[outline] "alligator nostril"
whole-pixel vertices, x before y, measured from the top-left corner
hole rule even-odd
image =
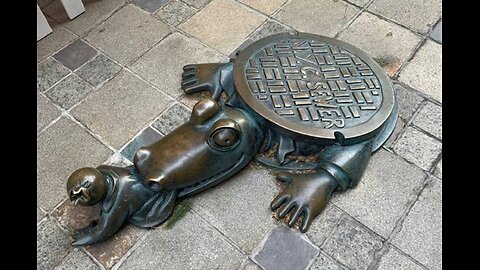
[[[159,191],[160,190],[160,186],[157,182],[153,181],[149,181],[147,185],[149,186],[149,188],[155,191]]]
[[[149,150],[144,148],[140,148],[135,154],[134,161],[135,159],[135,163],[142,162],[148,159],[150,155],[150,151]]]

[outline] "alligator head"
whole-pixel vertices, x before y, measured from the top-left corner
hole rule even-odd
[[[257,121],[241,109],[228,107],[227,105],[221,105],[213,99],[205,99],[198,102],[194,107],[189,121],[177,128],[155,143],[139,149],[134,158],[134,164],[148,186],[156,191],[179,190],[179,197],[196,193],[220,182],[230,177],[248,164],[257,153],[263,141],[263,133],[262,129]]]

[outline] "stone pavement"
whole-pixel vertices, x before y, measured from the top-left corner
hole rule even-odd
[[[261,0],[83,0],[87,11],[72,21],[68,20],[58,0],[38,0],[54,31],[37,44],[37,269],[430,269],[442,269],[442,12],[440,0]],[[373,156],[363,179],[356,188],[334,196],[328,208],[319,216],[306,234],[287,228],[274,219],[268,205],[280,189],[269,170],[253,164],[225,183],[185,201],[179,207],[191,206],[186,215],[170,228],[160,226],[152,231],[127,225],[111,239],[98,245],[76,248],[70,246],[72,230],[85,225],[96,213],[90,209],[70,206],[65,189],[66,178],[76,168],[103,164],[129,164],[136,149],[160,138],[187,119],[193,104],[205,95],[184,96],[180,88],[182,65],[192,63],[227,61],[227,57],[254,40],[273,33],[294,30],[310,32],[344,40],[368,52],[393,79],[400,112],[395,133],[385,146]]]

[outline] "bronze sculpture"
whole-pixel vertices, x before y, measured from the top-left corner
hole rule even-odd
[[[139,149],[134,158],[134,165],[123,168],[108,166],[80,169],[73,173],[66,184],[71,202],[87,205],[103,203],[99,221],[77,232],[74,245],[88,245],[107,239],[126,221],[142,227],[154,227],[165,221],[171,213],[176,201],[200,192],[227,179],[247,165],[253,159],[278,171],[277,178],[288,185],[272,202],[271,209],[291,227],[298,223],[302,232],[307,231],[312,221],[326,206],[333,192],[354,187],[361,178],[371,156],[388,138],[395,127],[397,111],[392,84],[381,68],[363,52],[349,44],[321,36],[303,33],[281,33],[258,40],[240,52],[229,63],[186,65],[182,77],[182,88],[187,94],[202,91],[211,91],[212,98],[201,100],[193,108],[190,120],[153,144]],[[276,156],[261,155],[273,151]],[[311,159],[298,159],[305,156],[315,157]]]
[[[168,214],[173,209],[175,200],[175,192],[155,192],[149,189],[140,180],[133,165],[124,168],[111,166],[102,165],[97,168],[82,168],[75,171],[69,178],[67,182],[67,189],[69,192],[69,198],[73,203],[85,206],[90,206],[102,202],[101,213],[98,221],[93,221],[87,226],[77,231],[74,236],[75,240],[72,245],[86,245],[105,240],[115,233],[127,220],[131,223],[141,227],[153,227],[159,225],[168,218]]]

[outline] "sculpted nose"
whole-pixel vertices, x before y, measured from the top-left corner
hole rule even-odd
[[[141,147],[135,154],[133,162],[135,166],[143,177],[144,176],[146,175],[150,169],[150,159],[151,153],[147,148]]]
[[[150,154],[150,151],[143,147],[141,147],[135,154],[134,158],[134,162],[135,164],[142,163],[149,158]]]

